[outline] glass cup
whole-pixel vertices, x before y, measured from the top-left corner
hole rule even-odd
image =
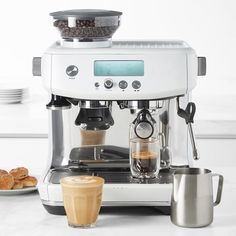
[[[106,130],[90,130],[80,129],[81,139],[81,147],[86,153],[86,151],[90,153],[91,153],[91,147],[93,150],[93,155],[95,160],[100,159],[100,157],[104,143],[105,143]]]
[[[130,140],[130,168],[132,176],[138,178],[154,178],[158,176],[160,165],[160,153],[159,140],[156,138],[151,137],[153,138],[151,138],[146,139],[134,138]]]
[[[90,130],[80,129],[81,137],[81,146],[97,146],[102,145],[106,142],[105,141],[106,130]]]
[[[69,226],[74,227],[80,227],[84,228],[91,227],[95,226],[100,209],[101,208],[102,192],[104,182],[103,178],[95,176],[70,176],[61,179],[60,181],[62,189],[64,205],[68,221]]]

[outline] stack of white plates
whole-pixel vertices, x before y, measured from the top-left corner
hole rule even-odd
[[[13,82],[11,83],[0,83],[0,104],[4,104],[19,103],[21,102],[27,97],[28,93],[28,89],[25,85],[13,83]]]

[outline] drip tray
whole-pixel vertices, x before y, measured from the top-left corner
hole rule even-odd
[[[154,179],[140,179],[134,178],[132,177],[130,172],[128,171],[93,171],[89,170],[85,171],[85,170],[80,171],[72,169],[72,170],[68,168],[63,168],[65,169],[59,168],[61,169],[52,169],[49,173],[47,177],[48,181],[53,184],[59,184],[60,179],[64,177],[70,176],[89,175],[99,176],[104,178],[106,184],[130,184],[134,183],[143,184],[167,184],[172,183],[172,175],[173,171],[172,169],[168,170],[161,170],[159,173],[158,177]]]

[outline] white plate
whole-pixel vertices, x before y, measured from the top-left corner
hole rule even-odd
[[[6,100],[4,99],[9,100],[22,99],[24,96],[16,96],[12,97],[0,97],[0,100]]]
[[[5,89],[0,87],[0,92],[3,93],[19,93],[25,91],[27,91],[26,87],[25,89]],[[1,83],[0,85],[1,87]]]
[[[0,196],[7,195],[16,195],[25,194],[33,192],[37,190],[37,186],[33,187],[26,187],[22,189],[5,190],[0,190]]]
[[[0,86],[0,92],[3,93],[18,93],[23,92],[28,90],[28,88],[16,89],[9,89],[1,88]],[[1,87],[1,83],[0,85]]]
[[[27,86],[24,84],[13,81],[9,82],[0,83],[0,91],[15,91],[13,92],[17,91],[15,92],[21,91],[27,89],[28,86]]]
[[[0,104],[10,104],[19,103],[23,101],[22,99],[18,99],[10,100],[6,99],[8,100],[0,100]]]
[[[16,92],[4,92],[0,91],[0,95],[2,96],[6,96],[19,95],[28,94],[28,90],[24,90],[26,91]]]
[[[0,89],[0,94],[5,95],[19,94],[22,94],[28,91],[29,90],[24,90],[18,91],[14,92],[16,91],[5,91]]]
[[[27,90],[26,92],[18,93],[1,93],[0,91],[0,95],[3,96],[21,96],[25,94],[28,94]]]
[[[17,93],[8,94],[4,94],[0,93],[0,96],[3,97],[13,97],[18,96],[22,96],[26,93],[21,93],[17,94]]]
[[[9,98],[19,98],[24,97],[24,95],[20,95],[8,96],[1,96],[0,94],[0,99]]]
[[[23,101],[29,97],[26,95],[24,95],[22,96],[6,97],[0,97],[0,102],[1,104],[12,103],[18,103]]]

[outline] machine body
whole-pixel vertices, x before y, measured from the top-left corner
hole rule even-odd
[[[61,177],[76,175],[97,175],[104,178],[105,182],[102,202],[103,206],[170,206],[170,202],[172,183],[172,174],[175,169],[193,165],[193,154],[190,140],[188,130],[185,119],[177,114],[181,107],[185,108],[191,99],[191,91],[196,85],[197,75],[205,75],[205,59],[197,57],[195,51],[183,41],[146,41],[72,40],[65,39],[52,45],[41,58],[34,58],[33,74],[42,76],[43,85],[51,97],[51,101],[47,106],[49,114],[49,153],[48,164],[44,175],[39,182],[39,192],[43,204],[50,213],[57,214],[64,214],[62,194],[59,182]],[[160,170],[157,178],[151,179],[138,179],[131,176],[129,165],[129,134],[130,126],[142,109],[146,109],[153,119],[158,130],[160,142]],[[72,25],[76,24],[72,15]]]

